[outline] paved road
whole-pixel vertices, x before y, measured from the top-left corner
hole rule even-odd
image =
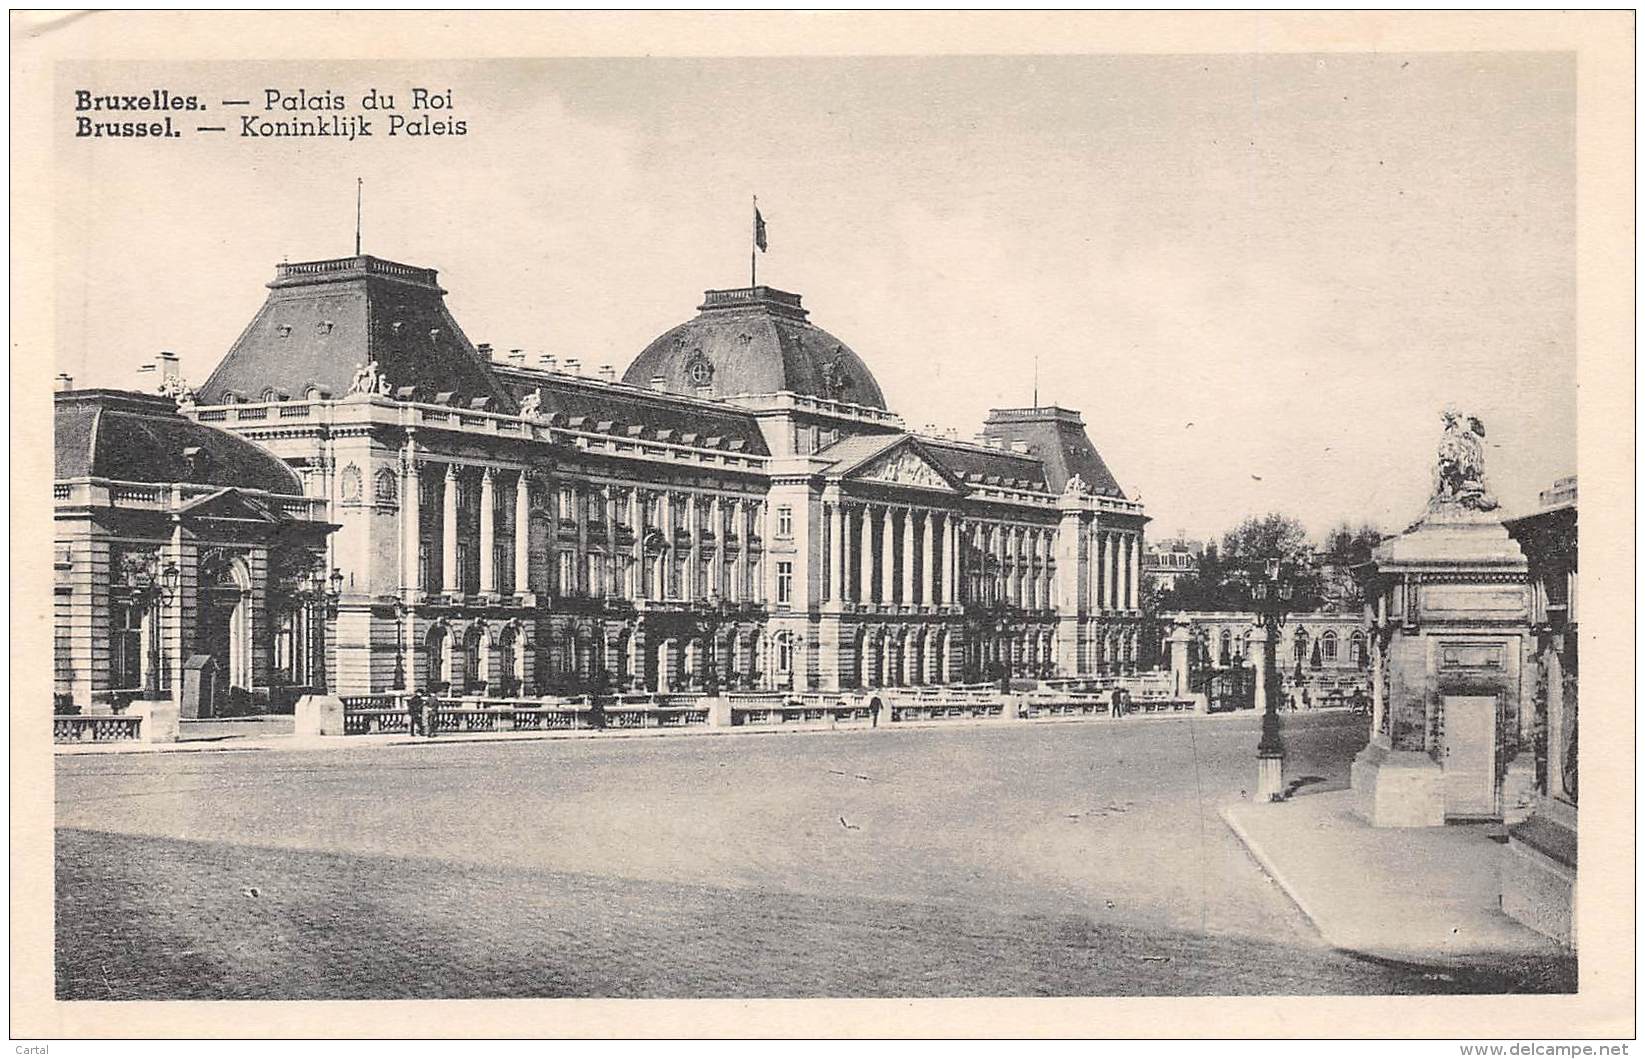
[[[60,994],[85,996],[858,995],[1366,992],[1515,987],[1514,983],[1368,963],[1328,950],[1216,817],[1254,778],[1255,718],[1209,718],[698,738],[384,747],[319,751],[67,757],[58,760]],[[1290,775],[1321,789],[1346,786],[1348,761],[1365,740],[1363,721],[1340,714],[1289,718]]]

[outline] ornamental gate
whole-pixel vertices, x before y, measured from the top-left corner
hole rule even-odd
[[[1246,666],[1232,667],[1205,670],[1193,681],[1193,690],[1207,694],[1207,712],[1224,712],[1254,708],[1255,672]]]

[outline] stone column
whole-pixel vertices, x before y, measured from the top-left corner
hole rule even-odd
[[[1105,568],[1106,586],[1105,609],[1112,610],[1117,609],[1119,600],[1118,583],[1119,560],[1118,555],[1118,535],[1112,532],[1105,534],[1106,546],[1106,563]]]
[[[845,583],[845,522],[842,504],[836,503],[830,506],[829,515],[830,543],[829,556],[829,587],[831,599],[843,602],[846,598]]]
[[[951,512],[944,515],[945,531],[945,554],[946,570],[944,590],[944,604],[953,604],[959,601],[960,580],[961,574],[960,566],[959,527],[957,516]]]
[[[479,590],[481,594],[492,594],[495,590],[494,538],[495,534],[494,517],[495,498],[493,470],[489,466],[482,473],[480,495],[479,567]]]
[[[725,577],[724,568],[726,549],[726,538],[723,499],[716,494],[711,500],[709,517],[715,540],[714,550],[711,562],[710,573],[714,591],[719,592]],[[729,592],[722,592],[722,596],[729,599]]]
[[[630,490],[630,524],[634,539],[632,547],[632,559],[629,571],[629,597],[637,601],[644,598],[645,559],[644,550],[645,525],[643,497],[640,489],[636,486]]]
[[[883,509],[881,543],[881,582],[880,603],[893,603],[895,599],[895,533],[894,510],[888,506]]]
[[[515,594],[522,595],[530,592],[530,475],[528,470],[522,469],[517,476],[514,516],[514,581],[513,590]]]
[[[448,594],[461,594],[462,590],[458,580],[457,551],[457,492],[459,484],[456,464],[447,464],[442,501],[442,591]]]
[[[920,602],[926,606],[930,606],[936,602],[934,598],[935,581],[934,529],[933,522],[937,513],[930,511],[924,513],[923,528],[923,551],[921,556],[922,574]]]
[[[606,532],[606,595],[610,597],[620,597],[624,596],[622,564],[618,556],[618,529],[616,515],[616,488],[611,486],[604,487],[602,504],[605,516]]]
[[[735,600],[745,602],[753,600],[754,592],[747,590],[747,572],[750,561],[750,546],[748,529],[744,515],[744,507],[741,498],[732,498],[731,503],[732,525],[739,542],[738,556],[735,562],[732,577],[732,595]]]
[[[914,595],[915,575],[914,546],[915,542],[914,521],[914,509],[910,507],[903,510],[902,557],[902,603],[912,604]]]
[[[706,599],[710,586],[697,584],[700,569],[701,551],[701,539],[700,514],[698,500],[695,495],[687,495],[685,507],[690,538],[690,552],[686,561],[685,583],[682,587],[683,596],[688,599]]]
[[[871,510],[865,503],[861,508],[858,533],[859,562],[859,584],[856,598],[858,602],[867,603],[873,602],[872,580],[873,560]]]
[[[1142,548],[1142,538],[1140,532],[1131,538],[1131,593],[1130,610],[1140,610],[1141,556]]]
[[[402,535],[401,591],[408,596],[421,587],[419,576],[420,544],[420,483],[414,438],[408,434],[403,456],[400,514]]]

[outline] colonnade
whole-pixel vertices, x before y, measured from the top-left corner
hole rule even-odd
[[[1092,576],[1090,580],[1093,596],[1089,609],[1100,611],[1141,610],[1140,593],[1142,540],[1140,532],[1128,530],[1098,529],[1093,531],[1091,544]]]
[[[477,592],[482,595],[524,594],[537,586],[563,596],[614,596],[638,599],[703,600],[714,594],[730,602],[759,602],[765,597],[759,551],[750,546],[765,505],[763,501],[717,495],[703,499],[676,491],[567,482],[558,494],[528,469],[484,467],[478,477]],[[423,539],[421,474],[414,440],[406,443],[401,496],[400,584],[405,587],[431,588],[420,568]],[[450,461],[433,472],[440,484],[440,591],[461,592],[459,495],[464,466]],[[505,479],[513,486],[513,517],[510,526],[500,528],[497,495]],[[533,555],[532,511],[547,508],[546,551]],[[503,528],[512,532],[510,563],[500,563],[499,537]],[[618,539],[620,527],[629,529],[630,541],[625,548]],[[591,517],[590,500],[599,504],[599,516]]]
[[[822,599],[859,603],[943,605],[957,603],[959,518],[954,513],[903,505],[844,502],[823,504],[823,517],[828,535]]]

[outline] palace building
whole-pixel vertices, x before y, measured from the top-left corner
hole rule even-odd
[[[817,691],[1130,670],[1138,659],[1144,508],[1127,497],[1092,443],[1079,413],[1058,407],[995,409],[974,441],[913,433],[887,403],[864,358],[811,320],[798,295],[766,287],[707,291],[695,314],[642,349],[623,375],[473,345],[448,309],[435,270],[362,256],[279,265],[265,304],[181,412],[199,424],[222,428],[277,454],[333,526],[327,564],[341,573],[331,648],[330,686],[344,694],[416,687],[505,696],[615,689],[662,691],[743,687]]]

